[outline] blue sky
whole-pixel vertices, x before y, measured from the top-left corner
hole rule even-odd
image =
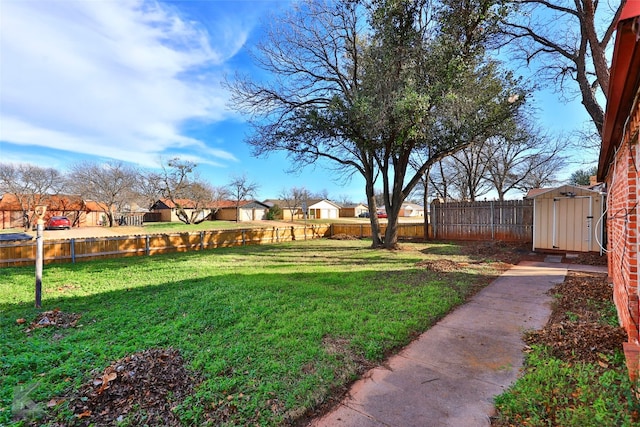
[[[258,199],[274,198],[285,188],[301,185],[314,192],[325,190],[336,200],[346,196],[355,201],[364,201],[364,184],[358,176],[346,183],[323,164],[292,174],[285,173],[292,166],[283,155],[275,154],[266,159],[253,158],[243,140],[249,130],[242,117],[227,108],[228,96],[220,82],[237,71],[253,72],[245,49],[260,39],[260,27],[270,15],[283,10],[291,4],[280,0],[244,1],[211,0],[207,1],[69,0],[0,0],[0,162],[30,163],[64,170],[74,162],[89,160],[101,162],[112,159],[132,162],[144,167],[157,167],[160,160],[177,156],[198,162],[200,176],[214,185],[225,185],[232,175],[245,174],[260,185]],[[554,94],[541,93],[538,100],[539,118],[548,128],[569,131],[574,123],[580,128],[587,117],[578,101],[562,105]]]

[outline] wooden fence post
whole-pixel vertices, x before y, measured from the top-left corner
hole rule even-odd
[[[495,203],[494,201],[490,201],[490,210],[491,220],[490,218],[491,226],[491,239],[495,241],[495,221],[494,217],[495,213]]]

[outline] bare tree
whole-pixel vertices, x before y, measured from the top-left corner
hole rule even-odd
[[[484,158],[483,153],[487,150],[488,144],[491,138],[484,140],[478,140],[467,147],[451,156],[451,167],[455,172],[456,179],[450,181],[450,185],[458,194],[458,199],[463,200],[474,201],[479,197],[484,195],[490,191],[491,186],[487,179],[487,164]]]
[[[36,205],[46,203],[47,197],[54,193],[58,193],[62,187],[63,181],[62,175],[56,170],[52,168],[44,168],[29,164],[21,164],[17,165],[9,163],[0,163],[0,193],[8,193],[14,195],[19,203],[23,219],[23,227],[27,230],[31,228],[34,218],[33,210]]]
[[[553,138],[538,130],[517,129],[514,134],[501,136],[491,140],[483,154],[483,160],[486,165],[487,181],[491,183],[498,195],[498,200],[504,200],[506,193],[512,190],[528,190],[532,184],[543,185],[549,184],[554,180],[557,173],[565,163],[565,157],[562,153],[567,148],[568,142],[559,138]]]
[[[337,202],[343,206],[352,205],[354,204],[353,198],[350,195],[346,194],[340,194],[338,197]]]
[[[119,210],[133,198],[138,172],[135,167],[118,161],[111,161],[104,164],[86,161],[72,165],[67,176],[67,186],[86,200],[91,200],[98,204],[105,211],[110,228],[114,226],[114,213]]]
[[[162,174],[147,170],[140,170],[135,185],[134,190],[138,198],[142,205],[149,209],[164,195],[163,190],[163,183]]]
[[[303,187],[293,187],[289,189],[283,189],[279,196],[282,201],[286,205],[282,207],[289,210],[291,215],[291,223],[298,215],[298,213],[302,211],[302,206],[310,197],[309,193],[307,189]]]
[[[512,12],[504,22],[503,30],[508,39],[509,45],[526,64],[535,64],[537,68],[536,76],[550,80],[564,96],[571,98],[578,95],[599,134],[601,134],[604,121],[604,110],[600,100],[606,100],[609,77],[609,63],[607,59],[607,50],[621,12],[626,0],[622,0],[612,7],[610,2],[601,2],[596,0],[510,0]]]
[[[450,164],[454,161],[449,158],[444,158],[436,163],[428,175],[428,179],[432,189],[437,198],[445,202],[450,200],[453,198],[450,186],[450,181],[457,179],[454,175],[455,171],[451,172]]]
[[[238,175],[232,176],[230,181],[227,186],[228,192],[231,198],[235,202],[236,212],[236,222],[240,221],[240,214],[239,209],[241,202],[251,197],[255,197],[257,191],[259,187],[257,183],[250,181],[244,173],[243,175]]]
[[[193,162],[179,158],[173,158],[162,163],[162,171],[154,178],[159,180],[161,192],[163,197],[171,201],[175,207],[178,219],[186,224],[200,223],[209,217],[208,213],[213,207],[214,187],[200,179],[196,170],[197,165]]]

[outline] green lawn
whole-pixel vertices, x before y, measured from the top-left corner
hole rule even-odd
[[[279,425],[296,419],[325,401],[335,390],[354,380],[367,362],[377,362],[415,337],[497,274],[493,263],[475,263],[451,273],[436,273],[415,265],[418,261],[441,258],[438,244],[404,244],[402,251],[369,250],[370,241],[313,240],[273,245],[228,248],[185,254],[128,258],[45,266],[43,278],[43,310],[33,309],[34,268],[2,268],[0,295],[0,425],[11,425],[17,397],[30,400],[68,424],[76,420],[63,404],[46,410],[49,399],[70,394],[116,359],[151,348],[178,348],[190,372],[199,379],[194,393],[183,402],[176,402],[175,410],[184,425],[201,425],[207,420],[216,425]],[[54,309],[83,315],[74,329],[41,328],[26,334],[25,329],[40,311]],[[446,245],[447,259],[465,262],[466,256],[456,255],[455,245]],[[26,325],[15,322],[24,317]]]

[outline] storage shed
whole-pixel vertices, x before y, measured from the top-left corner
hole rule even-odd
[[[556,188],[531,190],[526,197],[533,199],[533,250],[543,250],[585,252],[602,252],[601,246],[603,242],[603,228],[604,196],[598,191],[583,187],[568,185],[564,185]]]

